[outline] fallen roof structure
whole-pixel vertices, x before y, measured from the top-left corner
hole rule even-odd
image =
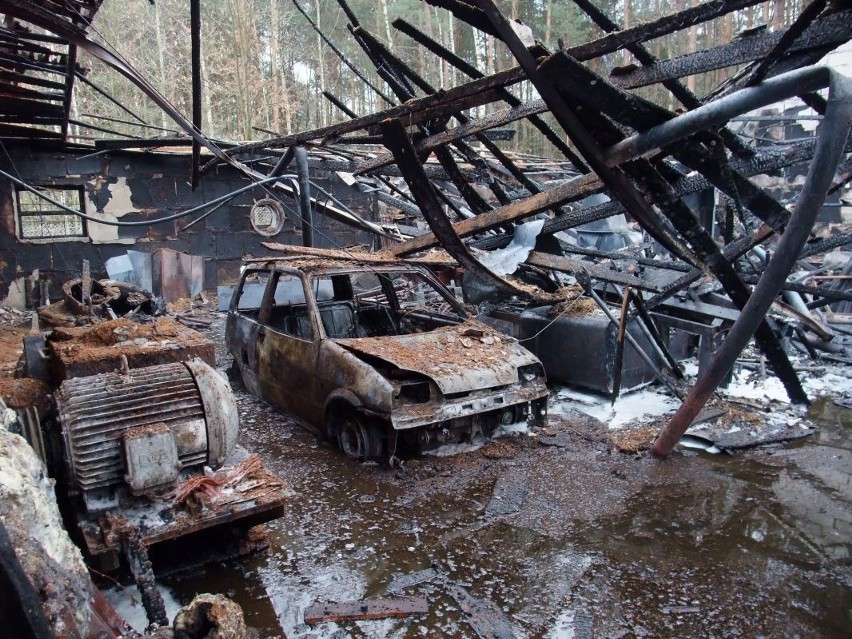
[[[357,142],[346,134],[365,131],[370,142],[382,141],[389,152],[351,163],[353,174],[370,174],[394,162],[404,176],[409,192],[432,232],[390,248],[395,255],[410,255],[440,243],[465,269],[512,295],[520,292],[474,257],[462,238],[500,229],[489,248],[511,241],[511,224],[550,209],[554,215],[545,223],[546,233],[625,211],[672,256],[692,268],[650,301],[651,307],[708,273],[741,311],[726,340],[653,449],[657,455],[667,455],[753,336],[795,404],[809,401],[766,314],[801,253],[847,149],[850,124],[849,80],[829,69],[810,66],[838,44],[848,41],[852,27],[849,10],[825,11],[826,2],[812,2],[784,32],[700,52],[678,60],[658,61],[643,44],[647,40],[701,23],[756,3],[751,0],[710,2],[623,31],[590,1],[577,2],[609,35],[590,43],[552,53],[528,36],[528,29],[504,16],[492,1],[426,0],[453,13],[456,18],[504,42],[520,66],[486,77],[400,19],[393,25],[476,80],[445,91],[437,91],[364,28],[344,0],[338,0],[349,21],[349,29],[401,104],[384,111],[328,127],[231,149],[267,149],[304,143]],[[775,148],[770,158],[747,146],[725,126],[731,118],[797,95],[824,117],[816,140],[787,145],[787,159],[800,153],[811,160],[811,170],[792,211],[747,179],[749,175],[784,165]],[[558,144],[580,175],[545,191],[520,169],[481,132],[523,117],[532,118],[536,127]],[[741,216],[746,211],[753,217],[736,233],[731,219],[721,246],[681,199],[699,181],[720,191]],[[431,151],[473,215],[453,225],[422,165]],[[678,78],[738,62],[752,63],[704,101],[696,97]],[[738,272],[735,261],[749,250],[780,236],[774,255],[752,291]],[[581,62],[626,48],[646,70],[645,80],[638,80],[640,68],[605,79]],[[627,90],[647,82],[661,82],[687,111],[678,115]],[[492,208],[463,176],[450,145],[459,158],[486,172],[485,181],[501,205]],[[568,214],[559,207],[600,190],[609,194],[610,203]],[[525,79],[533,83],[542,99],[522,105],[506,88]],[[532,264],[556,270],[579,271],[575,261],[532,254]],[[510,107],[477,121],[460,112],[502,100]],[[575,148],[571,150],[537,115],[548,110]],[[506,195],[507,173],[529,194],[514,201]],[[477,139],[495,159],[485,159],[463,139]],[[461,124],[452,130],[446,127],[451,116]],[[827,101],[818,93],[828,88]],[[802,37],[807,28],[814,40]]]
[[[657,59],[646,43],[758,4],[760,0],[714,0],[623,30],[592,1],[574,0],[607,35],[586,43],[550,52],[532,37],[530,28],[506,17],[491,0],[425,0],[500,42],[510,51],[518,66],[487,75],[402,18],[392,26],[472,80],[450,88],[433,86],[365,27],[345,0],[337,0],[348,20],[350,33],[365,52],[385,86],[374,86],[303,11],[312,26],[348,67],[392,107],[360,116],[328,91],[324,95],[351,119],[340,123],[245,144],[218,145],[162,97],[141,75],[90,39],[83,28],[67,15],[49,13],[53,2],[0,1],[0,11],[46,30],[70,47],[83,48],[130,79],[167,112],[197,148],[204,146],[213,157],[202,166],[199,152],[195,154],[194,183],[219,163],[229,164],[257,182],[299,197],[304,228],[310,229],[313,208],[384,236],[388,253],[408,257],[440,245],[471,274],[508,297],[536,297],[480,258],[475,249],[493,251],[511,244],[520,223],[544,215],[540,238],[625,213],[661,248],[655,256],[637,252],[629,258],[642,268],[626,274],[614,262],[625,254],[553,243],[546,253],[537,241],[521,268],[536,271],[546,282],[554,271],[588,277],[596,284],[643,290],[652,296],[644,300],[623,292],[639,317],[711,275],[720,291],[740,310],[726,339],[653,449],[665,457],[752,337],[795,404],[809,401],[767,313],[781,290],[810,294],[812,308],[852,297],[845,288],[786,281],[797,260],[849,243],[849,233],[809,242],[814,223],[827,195],[849,182],[850,80],[828,68],[813,65],[852,36],[852,11],[847,4],[814,0],[785,29],[744,33],[728,43],[669,59]],[[331,169],[406,215],[425,218],[429,231],[408,239],[388,226],[375,225],[309,193],[307,167]],[[821,120],[817,137],[756,146],[735,133],[728,123],[740,116],[791,97],[799,97]],[[526,118],[564,155],[564,162],[544,162],[504,152],[487,133]],[[780,201],[750,178],[805,162],[812,168],[793,196]],[[736,70],[715,90],[701,99],[681,80],[687,76],[728,68]],[[708,216],[696,216],[684,197],[713,188],[723,204]],[[591,62],[625,51],[638,63],[603,76]],[[746,276],[743,257],[762,246],[772,247],[764,270]],[[663,85],[678,109],[664,107],[640,96],[642,87]],[[541,98],[523,103],[510,89],[522,82],[532,83]],[[299,181],[281,177],[295,159]],[[199,37],[197,20],[193,19],[193,44]],[[598,193],[607,196],[591,204],[587,198]],[[200,74],[199,64],[193,64],[194,81]],[[132,139],[123,146],[144,144]]]

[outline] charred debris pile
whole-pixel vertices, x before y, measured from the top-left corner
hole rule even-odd
[[[429,256],[464,273],[460,281],[467,301],[479,305],[481,318],[511,332],[541,356],[587,329],[575,361],[586,363],[606,352],[597,390],[619,393],[625,358],[639,357],[651,374],[672,387],[682,375],[670,333],[684,332],[701,342],[700,375],[653,450],[665,456],[751,341],[794,403],[809,402],[789,355],[796,350],[812,358],[847,363],[850,255],[840,250],[851,241],[841,199],[849,182],[850,79],[817,62],[848,40],[852,29],[852,12],[845,3],[812,2],[784,30],[747,32],[722,45],[670,59],[657,59],[646,42],[688,29],[758,3],[753,0],[718,0],[623,30],[592,1],[576,2],[607,35],[586,44],[550,51],[535,39],[533,29],[507,17],[491,0],[426,0],[507,47],[518,65],[487,76],[402,18],[391,23],[398,32],[471,79],[449,89],[421,76],[376,37],[343,0],[338,0],[351,32],[392,94],[373,88],[391,107],[373,114],[354,114],[339,97],[324,94],[350,118],[343,123],[230,148],[212,163],[255,157],[254,170],[273,177],[309,149],[313,168],[329,170],[377,197],[391,213],[380,235],[381,251],[395,257]],[[497,140],[510,134],[509,124],[527,118],[563,156],[547,161],[501,150]],[[693,94],[685,77],[724,68],[734,70],[726,81],[702,98]],[[578,287],[602,311],[602,327],[590,328],[571,318]],[[642,88],[662,84],[672,103],[664,107],[642,97]],[[304,246],[312,246],[312,205],[303,190]],[[522,103],[511,90],[522,81],[531,83],[541,98]],[[614,54],[627,52],[635,63],[598,74]],[[572,367],[545,362],[550,377],[570,380]],[[305,13],[313,28],[352,70],[358,70]]]
[[[727,42],[671,58],[658,57],[655,39],[683,37],[762,3],[757,0],[713,0],[624,29],[591,0],[574,0],[605,36],[577,45],[549,50],[536,39],[536,28],[509,18],[490,0],[424,0],[510,53],[515,65],[488,75],[401,17],[391,21],[397,37],[415,41],[422,53],[470,80],[450,87],[419,74],[374,33],[345,0],[337,0],[351,34],[374,68],[358,68],[299,4],[294,2],[318,37],[388,107],[372,114],[355,113],[343,98],[323,92],[348,120],[320,128],[243,144],[216,143],[200,131],[200,60],[193,55],[193,115],[191,123],[132,68],[93,41],[82,26],[16,2],[13,14],[88,52],[129,79],[167,113],[193,142],[192,184],[225,163],[276,197],[294,200],[300,213],[304,248],[334,242],[321,234],[321,214],[375,235],[372,248],[392,257],[429,259],[441,265],[486,321],[519,338],[542,358],[552,380],[592,379],[592,389],[612,393],[655,377],[674,389],[682,375],[677,361],[686,347],[679,339],[699,342],[700,376],[653,450],[665,456],[753,339],[760,359],[781,380],[792,403],[809,402],[789,354],[847,363],[850,255],[842,250],[852,238],[843,213],[849,178],[850,80],[820,60],[850,40],[852,15],[848,2],[811,1],[789,24],[748,29]],[[384,220],[370,221],[312,184],[311,173],[331,174],[380,202]],[[554,148],[548,160],[502,149],[499,140],[513,136],[512,124],[526,119]],[[694,93],[694,76],[730,72],[727,78],[702,97]],[[97,149],[151,147],[145,140],[97,141]],[[578,311],[578,291],[599,310],[593,319]],[[524,82],[540,97],[521,101],[516,90]],[[192,52],[201,45],[197,18],[192,20]],[[650,90],[666,96],[664,105],[646,98]],[[590,361],[600,362],[600,370],[589,373]],[[545,355],[563,351],[549,364]]]

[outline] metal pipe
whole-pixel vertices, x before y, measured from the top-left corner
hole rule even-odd
[[[726,123],[730,118],[779,101],[828,87],[832,73],[828,67],[810,67],[789,72],[764,81],[760,85],[743,89],[721,99],[685,113],[664,123],[629,137],[614,145],[604,152],[604,161],[609,166],[615,166],[653,150],[664,147],[682,138],[714,126]]]
[[[705,373],[699,378],[680,407],[660,434],[651,449],[652,454],[666,458],[706,402],[724,378],[769,310],[801,252],[830,187],[852,125],[852,80],[822,67],[816,75],[827,80],[829,88],[829,99],[824,121],[820,126],[816,152],[810,167],[806,182],[799,197],[792,217],[766,269],[725,340],[715,354]],[[780,77],[801,76],[798,72]],[[802,86],[797,84],[796,89],[802,91]]]
[[[307,159],[307,152],[304,147],[299,146],[295,148],[295,157],[298,180],[299,192],[299,204],[302,226],[303,247],[314,247],[313,228],[313,216],[311,204],[310,192],[309,171]]]

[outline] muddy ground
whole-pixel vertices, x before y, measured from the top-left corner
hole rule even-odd
[[[160,579],[163,586],[182,605],[199,592],[223,592],[238,602],[260,637],[316,638],[371,637],[596,638],[671,637],[849,637],[852,598],[850,411],[827,400],[816,402],[812,413],[821,426],[816,435],[794,443],[724,455],[680,451],[666,462],[618,452],[612,445],[606,425],[579,412],[553,417],[547,431],[502,437],[474,451],[451,456],[411,459],[401,470],[350,462],[282,413],[237,389],[242,423],[241,444],[255,452],[296,491],[283,518],[269,525],[270,552],[252,559],[217,563]],[[303,610],[314,602],[349,601],[396,595],[424,596],[429,604],[429,614],[416,618],[304,625]],[[221,347],[221,321],[209,333]],[[223,370],[230,362],[220,349],[217,360]]]
[[[220,589],[243,605],[248,623],[266,637],[545,637],[549,638],[716,637],[847,637],[852,623],[852,536],[850,424],[852,412],[827,399],[816,402],[811,414],[821,423],[817,434],[799,442],[725,455],[679,452],[666,462],[615,451],[606,425],[579,412],[552,417],[547,431],[503,437],[469,453],[409,460],[401,470],[350,462],[282,413],[237,389],[242,422],[241,444],[258,453],[296,491],[285,517],[269,526],[271,547],[268,557],[210,567],[196,574],[163,580],[181,602],[206,589]],[[421,618],[303,625],[304,608],[316,602],[357,600],[392,595],[424,596],[430,612]],[[228,356],[219,352],[219,366],[228,366]]]

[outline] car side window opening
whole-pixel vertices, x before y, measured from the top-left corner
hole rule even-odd
[[[274,331],[302,339],[313,339],[313,330],[306,301],[304,285],[300,277],[283,273],[275,273],[274,278],[274,287],[266,320],[267,326]]]
[[[312,286],[321,322],[326,336],[332,339],[342,339],[360,337],[365,336],[359,333],[353,289],[350,274],[345,273],[313,278]]]
[[[239,291],[236,293],[237,297],[235,308],[240,314],[258,320],[263,300],[264,295],[270,275],[270,271],[266,270],[251,270],[246,273],[242,281]]]

